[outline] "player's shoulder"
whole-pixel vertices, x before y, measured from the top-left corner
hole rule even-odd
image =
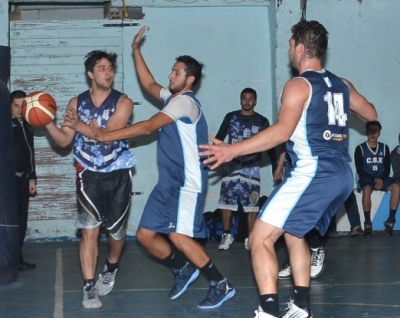
[[[125,94],[121,93],[121,95],[118,100],[117,102],[117,106],[132,106],[133,108],[133,103],[132,99]]]

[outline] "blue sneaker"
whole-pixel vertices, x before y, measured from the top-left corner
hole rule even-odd
[[[197,307],[203,309],[212,309],[220,307],[223,303],[235,296],[236,291],[229,283],[226,278],[225,280],[219,281],[210,281],[210,285],[207,296],[203,301],[199,303]]]
[[[169,298],[172,300],[176,299],[180,296],[187,290],[188,286],[192,283],[198,278],[199,274],[200,273],[198,269],[193,266],[192,264],[187,262],[185,266],[183,268],[179,269],[173,269],[173,272],[175,277],[175,281],[173,286],[169,294]]]

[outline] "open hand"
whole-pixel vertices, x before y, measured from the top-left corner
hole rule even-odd
[[[235,157],[231,151],[231,145],[225,143],[217,139],[210,135],[209,138],[213,143],[212,145],[206,144],[202,144],[198,147],[204,151],[199,152],[200,156],[208,156],[208,158],[203,161],[205,164],[214,163],[210,168],[210,169],[214,170],[223,163],[231,161]]]
[[[132,42],[132,50],[137,49],[140,45],[142,38],[146,30],[146,26],[143,26],[139,31],[134,37],[134,38]]]
[[[94,139],[99,140],[97,141],[103,142],[105,138],[105,131],[101,128],[99,126],[95,120],[91,120],[89,124],[90,127],[94,136]]]

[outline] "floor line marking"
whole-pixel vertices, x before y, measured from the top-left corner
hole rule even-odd
[[[55,291],[55,299],[54,314],[54,318],[63,318],[63,274],[62,269],[63,271],[62,256],[62,249],[57,249],[56,254],[56,270]]]

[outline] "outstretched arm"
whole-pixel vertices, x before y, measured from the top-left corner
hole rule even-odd
[[[162,86],[157,83],[154,78],[147,66],[144,60],[140,50],[140,45],[142,41],[143,36],[146,30],[146,26],[143,26],[135,36],[132,43],[132,48],[136,71],[140,82],[143,87],[146,91],[160,101],[160,93]]]
[[[92,121],[90,124],[91,129],[95,139],[104,142],[109,142],[115,140],[131,138],[149,134],[155,131],[164,126],[168,125],[174,121],[171,117],[162,112],[158,112],[158,113],[151,117],[150,119],[136,123],[128,127],[121,129],[111,131],[99,128],[96,122]]]
[[[282,106],[277,119],[277,123],[269,127],[250,138],[234,144],[230,145],[225,144],[218,140],[210,136],[211,141],[216,145],[200,145],[200,148],[204,150],[200,152],[200,156],[209,156],[204,162],[205,164],[215,162],[210,169],[215,169],[224,162],[227,162],[238,156],[264,151],[270,149],[287,141],[293,133],[300,118],[304,107],[309,95],[309,85],[303,79],[295,78],[286,84],[282,94]]]
[[[119,99],[117,103],[115,112],[109,119],[106,126],[105,130],[113,130],[122,128],[126,127],[130,117],[131,117],[133,108],[133,104],[132,100],[124,95],[122,95]],[[80,120],[79,116],[77,112],[76,108],[69,108],[64,116],[65,121],[62,124],[63,129],[67,127],[84,135],[95,140],[96,138],[89,124],[86,124]]]

